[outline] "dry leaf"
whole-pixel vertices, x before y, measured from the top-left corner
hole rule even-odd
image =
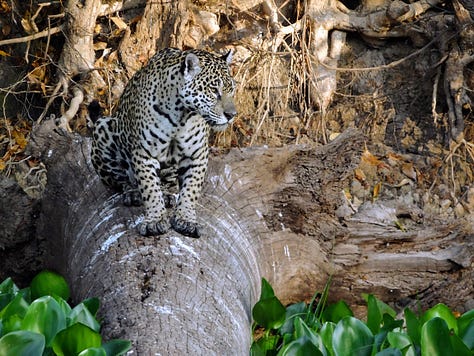
[[[383,163],[380,160],[372,154],[366,149],[363,153],[362,156],[361,160],[366,163],[371,165],[378,166]]]
[[[380,193],[382,187],[382,183],[380,182],[376,184],[373,189],[373,197],[372,195],[373,201],[377,199]]]
[[[356,168],[354,171],[354,175],[357,180],[361,182],[364,182],[366,180],[366,176],[364,172],[359,168]]]
[[[402,166],[402,171],[406,176],[415,181],[416,181],[417,177],[417,174],[415,169],[413,165],[413,163],[409,162],[407,163],[403,163]]]
[[[25,136],[22,132],[15,129],[15,130],[12,131],[12,136],[19,147],[20,150],[23,150],[26,146],[28,142],[28,141]]]

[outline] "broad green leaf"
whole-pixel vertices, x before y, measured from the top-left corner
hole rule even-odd
[[[30,286],[31,294],[33,299],[48,295],[57,295],[65,300],[69,300],[70,293],[68,285],[64,278],[60,275],[54,272],[48,271],[43,271],[36,275],[33,279]]]
[[[332,340],[334,331],[336,327],[336,324],[332,322],[325,322],[322,326],[319,332],[320,337],[321,336],[323,343],[325,346],[328,352],[331,356],[335,355],[332,345]]]
[[[469,349],[474,350],[474,320],[471,320],[469,324],[463,330],[462,334],[459,335],[462,339],[465,344]]]
[[[453,350],[453,355],[460,356],[471,356],[473,355],[470,350],[460,337],[458,335],[450,333],[450,339]]]
[[[303,336],[303,337],[297,339],[293,341],[289,344],[282,348],[278,355],[279,356],[309,356],[307,355],[316,356],[324,356],[321,352],[307,337]]]
[[[383,331],[392,331],[395,329],[403,327],[404,322],[402,321],[404,320],[398,320],[394,319],[390,314],[385,313],[382,318],[383,322],[383,327],[380,329]]]
[[[278,299],[278,298],[274,296],[269,298],[258,301],[253,308],[252,313],[253,317],[257,324],[261,325],[266,329],[277,329],[282,326],[285,320],[286,309]]]
[[[83,301],[82,302],[87,308],[95,318],[98,311],[100,306],[100,302],[98,298],[94,297],[86,299]]]
[[[53,339],[59,331],[66,327],[66,317],[57,301],[52,296],[45,296],[34,300],[29,307],[24,317],[22,324],[22,329],[39,333],[44,335],[45,337],[46,346],[50,346]]]
[[[258,344],[258,343],[254,341],[251,346],[250,351],[250,356],[266,356],[266,352],[262,350],[262,349]]]
[[[1,283],[0,284],[0,294],[9,293],[13,295],[15,295],[19,290],[19,288],[18,288],[10,277],[8,277]]]
[[[309,328],[306,324],[300,317],[296,317],[294,321],[295,335],[295,339],[300,339],[304,337],[311,341],[317,348],[321,351],[322,355],[326,356],[327,354],[325,347],[320,336],[313,330]]]
[[[7,293],[0,293],[0,315],[5,306],[7,305],[12,301],[15,296],[13,293],[5,292]]]
[[[372,295],[376,301],[378,309],[381,315],[387,314],[393,317],[394,319],[396,316],[397,312],[387,304],[382,301],[374,296]],[[368,303],[369,297],[372,294],[367,294],[363,293],[362,295],[366,302]]]
[[[285,321],[283,325],[280,329],[280,334],[284,335],[285,334],[292,334],[294,330],[294,320],[296,316],[303,316],[306,314],[307,308],[306,303],[302,302],[290,305],[286,308]]]
[[[81,323],[89,327],[96,332],[100,332],[100,325],[93,315],[91,313],[87,307],[82,303],[81,303],[72,309],[69,315],[70,320],[69,325],[77,323]]]
[[[115,339],[103,344],[102,343],[102,348],[106,351],[106,355],[109,356],[118,356],[123,355],[131,349],[131,342],[128,340]]]
[[[458,327],[458,334],[462,339],[465,344],[472,350],[474,349],[474,308],[461,316],[457,319]]]
[[[421,323],[417,317],[410,309],[407,308],[404,310],[404,314],[406,323],[407,332],[411,339],[415,345],[420,345],[421,341]]]
[[[397,348],[401,350],[402,350],[412,345],[412,342],[408,334],[401,332],[388,332],[387,337],[387,339],[391,347]]]
[[[18,315],[22,318],[24,317],[29,306],[28,304],[23,298],[21,294],[17,294],[10,302],[0,313],[0,319],[7,319],[14,315]]]
[[[22,321],[23,319],[17,314],[15,314],[6,319],[1,319],[2,326],[0,334],[0,336],[7,334],[14,331],[22,330]]]
[[[99,348],[89,348],[80,352],[78,356],[106,356],[106,351],[101,347]]]
[[[18,290],[20,291],[17,292],[22,295],[24,299],[29,303],[27,304],[31,304],[32,300],[31,295],[31,291],[30,287],[29,287]]]
[[[275,296],[274,291],[272,287],[269,283],[265,278],[262,278],[261,289],[260,300],[262,300],[270,298]]]
[[[382,318],[382,314],[380,310],[379,309],[376,298],[371,294],[370,293],[367,297],[367,306],[368,310],[367,319],[367,325],[374,335],[378,333],[380,329]]]
[[[402,352],[398,349],[394,348],[388,348],[376,353],[375,356],[403,356]]]
[[[273,350],[276,355],[276,351],[278,343],[280,339],[281,338],[277,335],[265,335],[255,342],[254,343],[256,344],[255,349],[256,352],[261,351],[263,352],[263,355],[266,355],[268,352]]]
[[[422,355],[437,356],[455,355],[451,342],[449,338],[449,331],[448,326],[445,320],[439,317],[434,317],[426,322],[423,326],[421,330],[421,351]]]
[[[442,318],[447,324],[449,329],[453,329],[456,335],[458,332],[458,328],[457,321],[450,309],[444,304],[440,303],[426,311],[423,316],[422,321],[426,322],[436,317]]]
[[[324,311],[322,317],[324,322],[325,321],[330,321],[336,323],[340,321],[342,319],[349,316],[353,316],[353,312],[352,311],[349,307],[346,302],[342,301],[338,301],[338,302],[329,305]]]
[[[353,317],[345,317],[337,323],[333,336],[332,344],[335,354],[339,356],[367,356],[371,355],[372,348],[374,340],[374,336],[368,327],[361,321]]]
[[[54,339],[52,344],[54,352],[59,356],[63,356],[76,355],[88,348],[101,347],[101,335],[88,327],[80,323],[77,323],[59,332]]]
[[[71,306],[62,298],[56,295],[57,296],[53,296],[55,300],[56,300],[62,311],[66,317],[66,321],[70,320],[69,319],[69,316],[72,310]],[[68,321],[67,323],[68,327],[70,324]]]
[[[0,355],[5,356],[42,356],[45,345],[45,340],[43,335],[29,331],[15,331],[3,336],[0,340]]]

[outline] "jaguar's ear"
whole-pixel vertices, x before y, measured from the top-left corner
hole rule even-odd
[[[182,65],[182,72],[186,81],[193,79],[201,70],[201,69],[198,57],[194,54],[192,53],[188,53],[190,54],[187,54]]]
[[[232,60],[233,54],[233,53],[232,49],[230,49],[227,53],[221,56],[221,59],[225,61],[226,61],[226,62],[229,66]]]

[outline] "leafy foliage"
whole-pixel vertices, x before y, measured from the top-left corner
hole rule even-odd
[[[449,355],[472,356],[474,352],[474,308],[457,318],[445,304],[438,304],[420,315],[416,314],[408,308],[404,310],[404,320],[399,320],[395,311],[389,306],[370,294],[364,296],[367,303],[367,322],[362,321],[354,317],[348,305],[342,301],[326,306],[330,280],[326,285],[323,292],[315,295],[311,304],[302,303],[292,304],[284,309],[267,280],[262,279],[262,290],[260,299],[253,308],[254,330],[263,328],[263,333],[259,333],[252,344],[250,352],[252,356],[291,356],[295,355],[352,356],[434,356]],[[315,307],[313,302],[319,294],[319,301]]]
[[[51,271],[43,271],[34,278],[29,288],[20,290],[9,277],[0,284],[0,356],[44,356],[48,355],[69,356],[116,356],[125,354],[131,347],[131,342],[124,340],[113,340],[107,343],[102,343],[100,332],[100,325],[96,318],[96,314],[99,308],[99,300],[95,298],[86,299],[73,308],[66,302],[69,297],[69,288],[63,277]]]

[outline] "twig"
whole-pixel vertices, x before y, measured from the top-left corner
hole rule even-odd
[[[75,86],[72,91],[74,96],[71,100],[70,106],[68,110],[58,119],[58,127],[62,128],[68,132],[72,132],[69,123],[76,114],[79,109],[80,104],[84,101],[84,94],[82,90]]]
[[[58,33],[62,31],[65,25],[61,25],[50,29],[49,28],[40,32],[30,35],[23,37],[8,39],[0,41],[0,46],[2,46],[10,44],[22,43],[27,42],[44,37],[45,37]]]

